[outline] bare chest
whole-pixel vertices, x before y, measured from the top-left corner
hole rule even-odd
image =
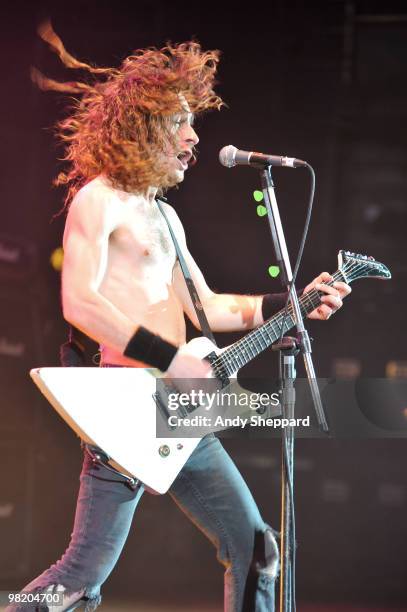
[[[123,212],[115,229],[110,236],[109,245],[110,256],[114,259],[123,259],[131,265],[143,266],[143,268],[150,269],[154,268],[164,273],[173,268],[176,257],[175,249],[166,223],[158,209],[150,211],[132,209]]]

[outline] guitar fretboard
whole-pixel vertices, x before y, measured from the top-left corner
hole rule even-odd
[[[284,321],[284,334],[295,325],[295,319],[293,313],[292,305],[290,303],[284,318],[284,308],[259,327],[255,329],[229,347],[220,354],[212,366],[216,374],[221,378],[232,375],[279,339]],[[321,304],[321,296],[325,294],[314,289],[303,294],[299,300],[301,313],[304,318]],[[333,276],[333,281],[324,283],[331,286],[338,280],[346,280],[339,269]]]

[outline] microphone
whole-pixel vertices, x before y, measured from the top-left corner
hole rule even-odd
[[[219,161],[224,166],[230,168],[236,165],[246,165],[258,167],[272,166],[299,167],[304,167],[308,165],[305,161],[299,159],[283,156],[270,155],[256,152],[251,152],[239,150],[231,144],[222,148],[219,153]]]

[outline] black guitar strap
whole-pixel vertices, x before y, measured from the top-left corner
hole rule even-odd
[[[179,263],[184,276],[187,287],[198,318],[203,335],[212,341],[216,345],[215,339],[211,330],[205,313],[196,288],[176,238],[166,214],[159,199],[156,200],[159,209],[165,220],[168,226],[171,237],[173,241]],[[166,199],[160,198],[164,201]]]

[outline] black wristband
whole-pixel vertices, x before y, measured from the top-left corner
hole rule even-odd
[[[164,372],[167,370],[171,362],[178,350],[176,346],[166,341],[159,336],[151,332],[143,326],[139,326],[136,332],[130,339],[125,349],[123,354],[127,357],[137,360],[157,368]]]
[[[262,305],[262,312],[263,320],[266,321],[283,308],[284,308],[287,300],[288,292],[281,293],[267,294],[263,296]],[[303,294],[303,289],[299,289],[297,292],[297,296],[299,297]]]

